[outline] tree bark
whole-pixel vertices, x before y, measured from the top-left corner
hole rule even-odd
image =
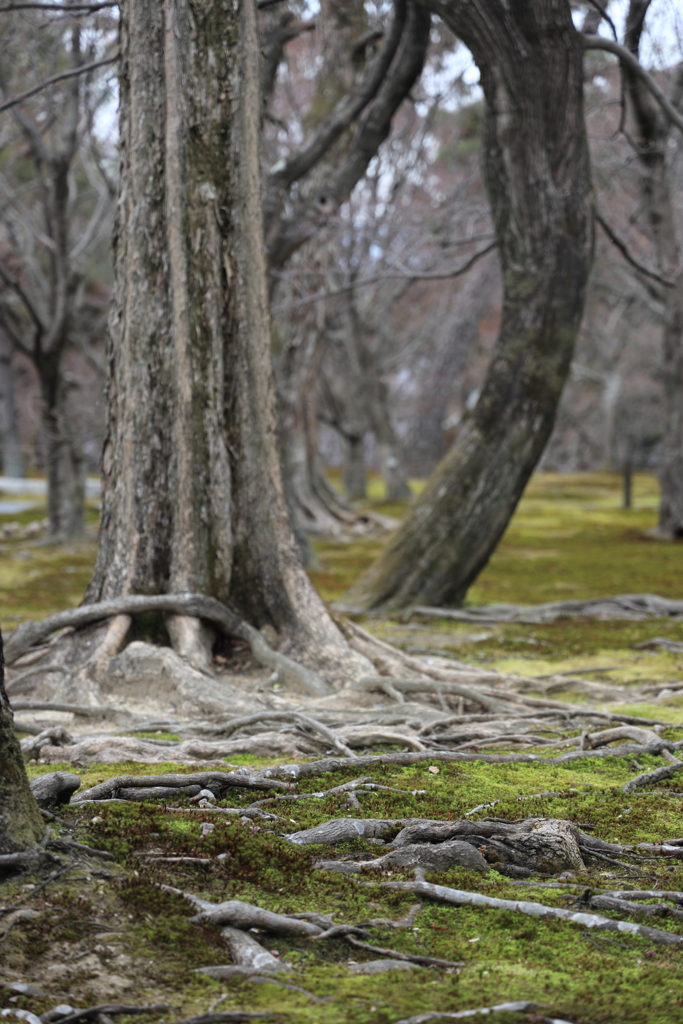
[[[12,367],[13,346],[6,332],[0,329],[0,464],[4,475],[11,477],[20,478],[24,476],[24,469],[14,395],[14,385]]]
[[[74,421],[72,409],[74,400],[71,396],[74,386],[59,368],[59,356],[55,359],[39,359],[38,366],[41,389],[43,440],[48,487],[48,514],[50,533],[53,538],[66,541],[82,537],[84,530],[85,490],[86,479],[84,454],[77,425]]]
[[[115,243],[115,292],[110,326],[108,426],[103,455],[103,503],[97,562],[86,600],[90,602],[131,594],[204,593],[232,606],[256,626],[273,625],[280,635],[282,649],[335,674],[350,652],[303,570],[288,520],[276,440],[275,396],[271,362],[259,171],[259,62],[255,4],[222,0],[206,6],[184,0],[126,0],[121,9],[121,177]]]
[[[4,657],[2,637],[0,633],[0,855],[27,850],[39,843],[45,829],[36,801],[31,792],[20,748],[14,732],[12,713],[4,686]]]
[[[501,329],[476,407],[456,442],[430,480],[415,507],[374,567],[351,590],[346,599],[356,607],[393,609],[418,604],[458,605],[488,560],[507,525],[551,433],[559,400],[568,374],[582,313],[592,253],[592,222],[588,150],[583,119],[582,52],[567,0],[514,0],[506,8],[493,0],[430,0],[423,5],[440,15],[470,49],[479,67],[486,101],[484,168],[504,277],[504,297]]]
[[[679,267],[680,247],[676,228],[677,218],[672,196],[673,184],[667,152],[667,146],[671,131],[671,123],[645,86],[630,67],[622,65],[636,126],[635,141],[637,154],[643,172],[640,181],[641,195],[653,242],[659,271],[665,277],[674,278],[674,287],[666,289],[663,337],[662,375],[664,394],[663,412],[664,426],[659,478],[661,495],[658,533],[668,539],[683,537],[683,269]],[[626,22],[625,45],[637,58],[649,0],[631,0]],[[683,67],[680,67],[674,88],[673,105],[680,108],[683,97]]]

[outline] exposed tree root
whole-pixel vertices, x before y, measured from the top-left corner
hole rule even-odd
[[[454,1020],[480,1016],[485,1016],[496,1013],[534,1013],[543,1008],[541,1004],[530,1001],[519,1001],[453,1012],[430,1012],[399,1020],[394,1024],[427,1024],[427,1022],[448,1019]],[[535,1015],[533,1020],[538,1024],[571,1024],[571,1022],[563,1021],[555,1017],[539,1017]]]
[[[617,931],[628,934],[641,936],[657,944],[672,946],[680,946],[683,942],[683,936],[678,935],[635,923],[610,919],[598,915],[576,912],[532,902],[506,900],[420,881],[413,882],[381,882],[382,887],[402,891],[413,892],[418,895],[457,906],[467,905],[519,912],[526,915],[551,919],[555,918],[575,922],[591,929],[602,931]]]
[[[128,616],[135,613],[159,611],[181,616],[189,616],[212,623],[229,636],[243,640],[247,644],[256,660],[296,687],[314,696],[322,696],[330,691],[326,683],[315,673],[270,647],[260,632],[216,600],[206,595],[184,595],[128,596],[60,612],[39,622],[26,622],[19,625],[8,638],[5,647],[6,664],[11,665],[54,632],[69,627],[81,627],[112,616]]]
[[[628,594],[582,601],[578,600],[557,601],[533,606],[502,604],[463,608],[439,608],[423,606],[414,606],[406,617],[419,616],[427,618],[449,619],[466,622],[489,623],[516,622],[530,624],[541,624],[553,622],[562,617],[587,617],[608,620],[618,620],[641,621],[653,618],[666,618],[678,620],[683,618],[683,601],[676,601],[649,594]]]

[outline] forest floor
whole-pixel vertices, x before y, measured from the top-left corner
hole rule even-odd
[[[363,793],[360,808],[350,812],[343,793],[289,804],[279,823],[230,818],[192,809],[183,797],[169,813],[164,801],[62,807],[51,831],[113,855],[111,862],[78,854],[66,874],[32,894],[45,877],[21,877],[0,889],[1,907],[17,907],[0,916],[0,974],[5,981],[28,982],[43,994],[26,996],[0,986],[0,1006],[42,1014],[60,1002],[78,1008],[100,1003],[169,1004],[169,1011],[140,1018],[160,1023],[207,1013],[249,1012],[316,1024],[393,1024],[519,1000],[542,1004],[535,1016],[497,1013],[500,1024],[557,1017],[580,1024],[674,1024],[683,1021],[683,952],[680,946],[661,946],[637,935],[596,932],[583,924],[525,916],[517,911],[445,906],[426,901],[409,927],[377,926],[366,941],[407,954],[447,959],[463,966],[356,974],[356,966],[377,956],[349,946],[343,937],[326,941],[270,935],[258,938],[292,967],[275,977],[290,987],[245,976],[216,981],[196,969],[231,962],[218,927],[189,922],[193,912],[183,897],[159,888],[161,882],[217,903],[234,898],[281,913],[335,913],[335,923],[359,924],[375,917],[400,921],[416,902],[414,894],[384,888],[380,881],[412,879],[412,871],[392,870],[369,882],[312,867],[319,858],[368,858],[379,850],[369,839],[333,846],[296,846],[282,836],[339,817],[460,819],[477,806],[498,801],[494,812],[481,809],[470,820],[540,816],[570,820],[610,843],[658,842],[683,836],[683,786],[673,778],[626,794],[623,785],[638,772],[662,765],[657,756],[587,757],[567,763],[439,763],[426,759],[409,767],[382,765],[366,770],[374,782],[396,789]],[[644,592],[681,599],[683,544],[659,544],[646,535],[657,519],[657,482],[649,476],[635,477],[633,508],[624,511],[616,475],[535,476],[496,554],[468,596],[469,603],[528,603]],[[661,737],[683,740],[683,696],[658,696],[668,683],[683,680],[683,654],[637,647],[658,636],[683,643],[683,623],[565,620],[542,626],[410,621],[364,621],[363,626],[410,653],[454,658],[496,670],[540,677],[560,672],[641,691],[651,684],[651,700],[594,706],[667,722]],[[10,535],[0,547],[0,621],[4,634],[23,618],[39,618],[80,602],[93,563],[96,509],[89,510],[91,536],[81,543],[58,548]],[[426,880],[492,896],[572,909],[585,889],[683,890],[683,862],[681,856],[599,864],[552,879],[538,878],[522,883],[491,870],[483,876],[459,867]],[[325,600],[335,601],[376,554],[381,542],[360,539],[349,544],[316,542],[319,567],[311,574]],[[149,764],[89,765],[75,769],[83,789],[116,775],[149,775]],[[359,776],[351,760],[332,774],[296,783],[297,795],[328,789]],[[383,502],[371,480],[371,505],[399,517],[406,509]],[[239,790],[216,806],[247,807],[256,797]],[[256,768],[274,765],[275,761],[242,754],[231,763]],[[151,852],[201,860],[162,864],[139,856]],[[27,523],[45,515],[38,507],[0,520]],[[668,932],[683,935],[683,918],[652,922]],[[570,686],[552,697],[579,703],[587,697]],[[172,763],[154,766],[154,773],[193,770]],[[61,767],[30,764],[30,776]],[[202,839],[202,823],[216,823]]]

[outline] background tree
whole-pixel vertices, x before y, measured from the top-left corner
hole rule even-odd
[[[4,115],[0,177],[0,279],[4,286],[0,303],[0,323],[13,344],[33,362],[40,383],[43,457],[48,483],[48,510],[51,535],[65,539],[80,535],[83,529],[85,462],[74,405],[73,382],[64,366],[64,355],[70,346],[91,349],[103,326],[100,296],[93,290],[92,277],[103,273],[101,253],[109,234],[115,187],[94,131],[96,113],[112,97],[106,75],[96,68],[61,80],[14,106]],[[0,86],[5,97],[21,93],[29,78],[47,79],[66,70],[76,71],[98,63],[111,33],[111,19],[105,13],[86,30],[77,16],[44,24],[44,16],[29,11],[3,17],[0,28],[4,57],[0,63]]]
[[[592,223],[588,151],[583,122],[583,59],[581,43],[573,25],[569,5],[561,0],[510,5],[509,9],[485,0],[475,5],[455,1],[429,4],[468,45],[479,68],[486,101],[484,169],[503,272],[504,293],[501,329],[475,410],[415,506],[372,569],[349,592],[348,601],[369,608],[393,608],[409,605],[458,603],[489,558],[505,528],[552,431],[556,410],[570,366],[582,314],[592,249]]]

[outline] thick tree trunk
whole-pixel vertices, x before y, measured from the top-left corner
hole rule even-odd
[[[45,828],[36,802],[31,792],[20,748],[14,732],[12,713],[4,686],[4,659],[2,637],[0,633],[0,855],[26,850],[36,845],[44,834]]]
[[[661,371],[664,387],[664,429],[659,475],[661,495],[658,534],[667,539],[683,537],[683,272],[679,270],[680,248],[676,232],[677,216],[672,197],[671,171],[667,148],[671,124],[642,82],[635,76],[630,68],[623,67],[636,124],[635,141],[642,170],[640,184],[643,206],[648,220],[660,272],[666,277],[674,277],[674,287],[666,290],[663,335],[663,355]],[[626,22],[625,45],[637,56],[650,0],[631,0]],[[678,71],[674,94],[674,104],[680,107],[683,99],[683,66]]]
[[[121,8],[121,176],[115,244],[115,294],[111,320],[109,418],[103,456],[103,504],[97,564],[87,595],[88,602],[129,594],[200,592],[230,604],[257,626],[274,625],[286,650],[332,674],[348,667],[349,650],[303,570],[288,520],[276,440],[275,396],[271,363],[259,175],[259,64],[255,3],[222,0],[203,6],[183,0],[127,0]]]
[[[417,603],[433,605],[457,604],[487,562],[510,519],[551,432],[571,360],[582,313],[592,251],[589,162],[583,118],[581,48],[566,0],[529,0],[504,7],[493,0],[465,3],[458,0],[432,0],[425,5],[440,15],[470,48],[480,69],[487,109],[484,148],[484,167],[504,276],[504,297],[501,329],[476,407],[455,444],[435,472],[416,505],[376,564],[348,594],[348,602],[368,608],[399,608]]]
[[[3,474],[10,477],[24,477],[24,469],[14,395],[14,386],[12,364],[13,345],[5,332],[0,329],[0,466]]]

